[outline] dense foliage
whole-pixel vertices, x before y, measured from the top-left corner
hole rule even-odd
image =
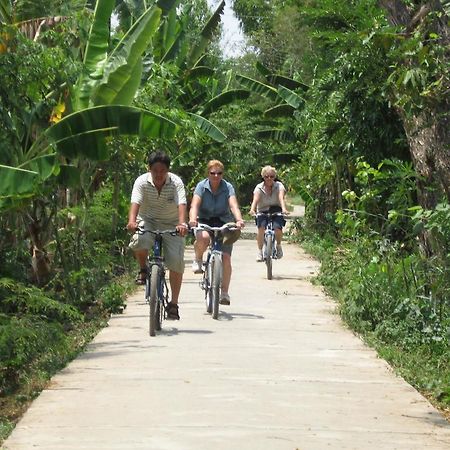
[[[37,372],[47,375],[62,366],[86,342],[101,318],[123,309],[131,260],[126,254],[127,237],[123,231],[132,181],[144,171],[147,152],[162,148],[172,156],[173,170],[184,178],[190,195],[209,158],[221,158],[245,210],[262,165],[274,164],[291,193],[301,195],[306,204],[306,218],[298,224],[296,236],[323,260],[320,280],[338,300],[343,317],[378,348],[414,384],[445,406],[449,404],[450,256],[449,55],[448,2],[388,0],[234,0],[233,5],[251,45],[244,56],[226,61],[221,57],[216,31],[225,2],[219,1],[215,11],[209,11],[205,1],[122,2],[113,0],[32,2],[4,0],[0,12],[0,304],[0,405],[18,393],[25,402],[35,394],[29,379]]]
[[[450,404],[449,342],[450,320],[450,212],[448,187],[450,183],[449,126],[450,107],[448,2],[301,0],[273,1],[257,21],[252,13],[267,2],[255,0],[235,0],[235,9],[260,57],[260,63],[282,75],[288,75],[307,84],[310,88],[305,92],[297,90],[304,100],[296,109],[294,117],[298,162],[289,165],[287,173],[292,187],[303,197],[306,204],[306,219],[298,224],[296,237],[322,259],[322,273],[319,279],[339,302],[340,311],[347,322],[376,346],[410,381],[443,405]],[[285,31],[295,29],[301,46],[294,53],[285,45],[278,47],[275,42],[287,42]]]

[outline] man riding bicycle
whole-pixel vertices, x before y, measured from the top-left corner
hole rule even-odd
[[[188,231],[186,220],[187,209],[184,185],[181,178],[169,171],[171,160],[163,151],[152,152],[148,157],[148,172],[138,177],[135,181],[132,192],[128,220],[127,229],[134,233],[129,246],[133,251],[140,268],[136,281],[137,284],[144,284],[147,275],[146,262],[148,251],[152,246],[154,237],[151,233],[140,234],[135,232],[138,226],[146,229],[157,230],[176,228],[179,235],[173,236],[167,234],[163,236],[163,243],[165,255],[165,263],[169,270],[169,280],[172,296],[167,308],[167,318],[175,320],[179,319],[178,301],[184,270],[184,237]]]

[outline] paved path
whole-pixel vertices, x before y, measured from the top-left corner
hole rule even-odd
[[[33,403],[3,447],[10,450],[29,449],[61,450],[72,449],[240,450],[391,449],[450,449],[450,426],[429,403],[410,386],[392,373],[387,364],[342,325],[334,310],[333,303],[307,281],[317,269],[318,264],[294,245],[285,245],[285,258],[274,263],[274,280],[265,280],[264,265],[254,262],[255,242],[240,240],[235,247],[231,306],[225,307],[216,322],[206,312],[196,276],[187,271],[182,292],[181,322],[164,322],[162,332],[152,339],[148,335],[147,308],[140,293],[131,297],[125,314],[112,317],[109,327],[100,332],[87,351],[56,376],[49,387]]]

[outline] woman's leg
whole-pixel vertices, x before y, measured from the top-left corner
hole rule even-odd
[[[205,252],[209,244],[210,240],[209,234],[205,231],[201,231],[196,234],[196,239],[194,243],[194,245],[195,259],[198,261],[202,261],[204,252]]]
[[[222,262],[223,260],[223,266],[222,287],[222,292],[224,293],[228,293],[231,277],[232,272],[231,259],[231,255],[227,253],[224,252]]]

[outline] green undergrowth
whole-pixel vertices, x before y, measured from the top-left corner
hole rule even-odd
[[[112,280],[106,285],[97,289],[96,301],[87,308],[80,309],[71,304],[55,300],[41,289],[6,278],[0,278],[0,296],[2,300],[0,307],[0,443],[5,440],[29,405],[47,385],[51,377],[82,352],[98,331],[106,325],[111,314],[121,313],[126,306],[126,295],[135,288],[134,283],[129,275],[125,274]]]
[[[357,240],[337,241],[334,237],[311,232],[298,223],[292,238],[321,261],[321,270],[314,282],[322,285],[328,294],[337,301],[339,312],[344,321],[384,358],[395,371],[423,394],[445,414],[450,419],[450,309],[449,305],[450,283],[448,268],[436,261],[424,259],[410,250],[406,251],[402,246],[390,241],[361,237]]]
[[[2,360],[2,394],[0,398],[0,443],[9,435],[18,420],[30,404],[47,385],[51,377],[79,354],[96,334],[107,322],[107,316],[93,318],[88,321],[80,321],[70,330],[65,332],[58,323],[50,323],[30,317],[11,320],[10,328],[16,330],[11,334],[7,328],[1,335],[7,337],[9,342],[0,341],[0,348]],[[7,344],[16,346],[5,355]],[[24,347],[30,347],[27,351]]]

